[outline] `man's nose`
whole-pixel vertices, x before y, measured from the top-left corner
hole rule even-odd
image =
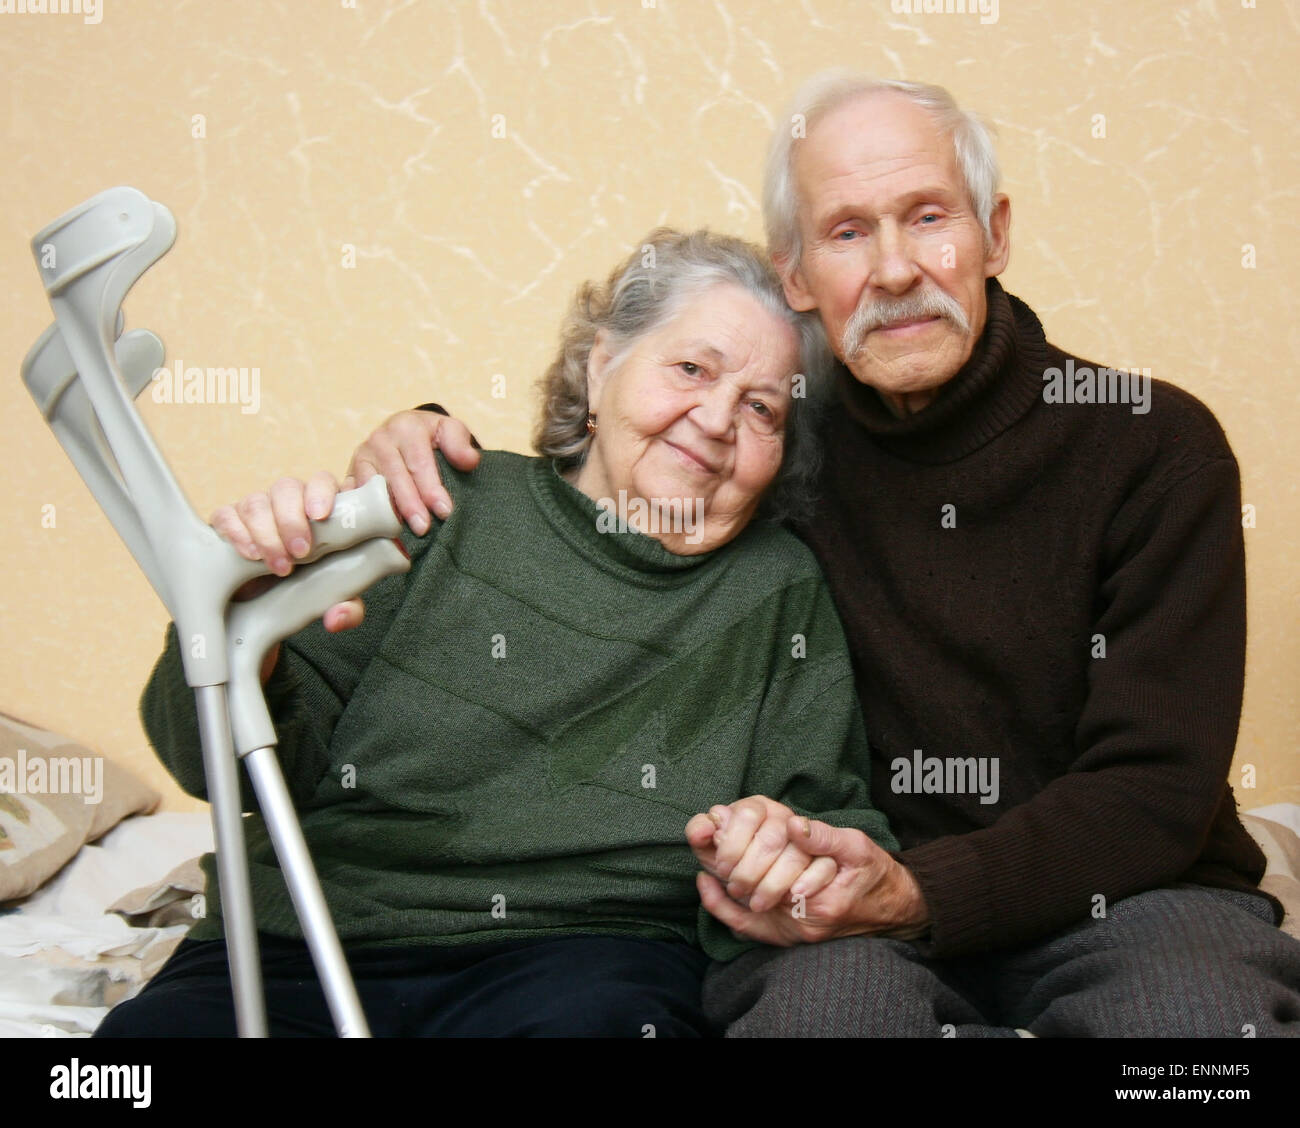
[[[910,241],[896,224],[885,223],[880,225],[872,247],[869,282],[878,288],[892,294],[902,294],[911,288],[919,278],[920,273]]]

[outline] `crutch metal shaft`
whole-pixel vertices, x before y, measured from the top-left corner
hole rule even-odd
[[[353,982],[298,820],[273,751],[269,746],[248,753],[244,759],[272,839],[336,1028],[342,1037],[369,1037],[369,1031],[355,986]]]
[[[223,687],[198,687],[195,694],[209,800],[211,804],[225,935],[233,989],[237,1031],[240,1037],[267,1037],[268,1030],[256,928],[252,909],[247,854],[240,812],[238,765],[234,755],[226,696]]]

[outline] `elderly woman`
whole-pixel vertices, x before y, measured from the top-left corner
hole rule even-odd
[[[338,634],[345,611],[286,640],[262,671],[280,733],[279,754],[367,1015],[375,1034],[706,1035],[698,988],[709,958],[729,959],[747,947],[702,909],[684,826],[693,814],[752,795],[774,796],[799,815],[862,829],[886,850],[897,845],[867,797],[868,751],[844,636],[818,565],[802,543],[761,515],[799,502],[812,460],[806,405],[792,392],[801,381],[801,326],[759,250],[732,238],[658,230],[599,287],[582,288],[547,376],[537,458],[487,451],[473,474],[438,466],[456,508],[422,535],[403,531],[413,568],[370,589],[362,623]],[[233,1020],[213,858],[207,856],[206,914],[144,992],[111,1012],[98,1034],[232,1034]],[[272,1034],[333,1032],[268,836],[256,815],[246,824]],[[282,575],[306,550],[308,499],[331,506],[334,479],[317,475],[309,489],[291,481],[216,514],[213,524],[249,557],[263,557]],[[173,625],[142,700],[142,719],[161,758],[188,793],[205,796],[193,697],[184,680]],[[826,886],[835,872],[794,849],[764,880],[769,901]]]

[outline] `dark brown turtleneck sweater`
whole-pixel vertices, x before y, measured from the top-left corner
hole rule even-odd
[[[1129,404],[1054,404],[1044,400],[1044,370],[1066,367],[1067,355],[1047,342],[1034,312],[990,279],[988,323],[968,362],[923,412],[900,419],[843,368],[825,439],[827,465],[819,507],[796,530],[816,550],[849,635],[874,761],[871,783],[875,806],[887,814],[929,905],[933,924],[926,954],[944,956],[1023,945],[1095,915],[1098,903],[1182,881],[1256,892],[1266,859],[1240,823],[1228,781],[1245,677],[1245,574],[1238,467],[1221,428],[1205,405],[1172,385],[1152,380],[1148,414],[1135,414]],[[997,761],[997,802],[983,802],[973,782],[947,774],[936,794],[933,764],[973,757],[985,770],[984,798]]]

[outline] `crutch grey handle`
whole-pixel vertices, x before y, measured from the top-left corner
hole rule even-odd
[[[293,562],[296,568],[311,564],[326,556],[377,538],[393,539],[401,535],[402,523],[393,508],[385,478],[377,474],[360,487],[336,494],[330,516],[321,520],[308,520],[312,545],[307,555]],[[272,574],[264,561],[248,561],[228,541],[218,536],[223,552],[222,571],[234,575],[238,581],[232,591],[252,578]],[[229,579],[221,578],[217,582],[229,585]]]
[[[396,541],[380,537],[342,551],[333,552],[316,563],[298,569],[252,600],[231,603],[227,616],[227,631],[230,680],[228,689],[230,718],[236,754],[242,757],[259,748],[275,745],[277,738],[261,686],[260,666],[273,645],[323,616],[330,607],[359,595],[384,576],[410,571],[410,557]]]
[[[321,521],[309,521],[312,543],[310,552],[294,564],[309,564],[324,556],[374,538],[392,539],[400,535],[402,524],[392,506],[385,478],[375,475],[363,486],[336,494],[330,515]]]
[[[332,554],[376,538],[389,540],[400,535],[401,522],[392,507],[385,479],[377,474],[361,487],[336,494],[331,516],[321,521],[309,521],[313,544],[307,556],[296,562],[298,566],[313,564]],[[181,633],[186,611],[194,612],[192,592],[223,592],[222,613],[234,592],[250,579],[272,574],[264,561],[250,561],[208,525],[186,526],[179,534],[180,543],[189,549],[187,555],[191,568],[185,589],[177,594],[178,613],[174,618]],[[337,602],[351,598],[368,585],[362,585],[341,597]],[[220,664],[224,680],[230,680],[223,653]],[[185,643],[193,640],[182,633],[182,657],[188,653]],[[322,615],[331,604],[325,604],[320,611]],[[195,551],[201,545],[204,552]]]

